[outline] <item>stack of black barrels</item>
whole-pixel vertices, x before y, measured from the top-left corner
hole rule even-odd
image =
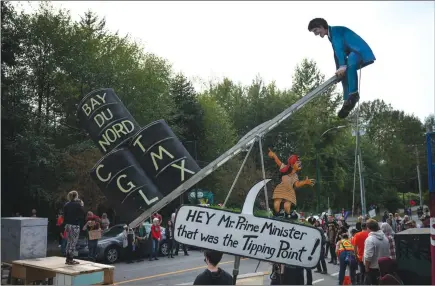
[[[103,88],[91,92],[82,99],[78,107],[78,116],[80,124],[89,134],[92,139],[104,155],[90,171],[90,175],[101,189],[117,213],[129,221],[136,219],[143,211],[151,207],[200,170],[198,165],[164,120],[159,120],[141,128],[111,88]]]

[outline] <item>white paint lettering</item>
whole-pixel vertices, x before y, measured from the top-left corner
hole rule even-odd
[[[111,176],[111,172],[110,171],[108,175],[107,178],[104,178],[100,175],[99,170],[105,166],[103,165],[99,165],[96,169],[96,175],[98,179],[102,182],[106,182],[110,180]]]
[[[142,151],[144,154],[146,151],[146,150],[142,144],[141,144],[140,140],[142,137],[142,135],[139,135],[135,140],[133,144],[133,146],[134,146],[138,145],[139,147]]]
[[[158,201],[158,197],[154,197],[153,199],[149,200],[148,199],[144,193],[143,194],[142,190],[139,190],[139,193],[142,197],[147,205],[150,205],[155,202]]]
[[[103,96],[96,94],[96,98],[100,99],[101,100],[101,104],[97,99],[96,100],[93,96],[90,100],[91,107],[89,107],[88,103],[84,104],[83,103],[82,110],[85,112],[86,116],[89,116],[93,110],[100,105],[106,103],[105,99],[106,93],[104,93]]]
[[[122,178],[126,178],[128,176],[124,174],[120,175],[117,179],[117,185],[120,191],[124,193],[128,193],[129,192],[134,188],[136,187],[130,180],[127,184],[127,185],[129,188],[130,189],[125,189],[122,185],[121,187],[120,181]]]
[[[106,146],[109,147],[112,143],[116,142],[119,138],[126,137],[130,133],[134,131],[134,125],[131,121],[127,120],[115,124],[106,130],[104,132],[101,137],[101,138],[98,142],[98,143],[105,153],[107,150]],[[121,136],[121,134],[125,135],[126,136]]]
[[[101,96],[97,94],[96,97],[97,97],[103,102],[101,103],[106,103],[105,100],[106,93],[104,93],[103,96]]]
[[[113,119],[113,115],[110,109],[108,107],[106,110],[108,114],[106,117],[106,111],[103,111],[100,113],[96,115],[95,114],[94,120],[100,128],[104,125],[104,123],[112,119]]]
[[[152,152],[150,153],[156,172],[158,169],[158,165],[155,158],[162,160],[163,158],[163,153],[164,153],[169,157],[172,159],[175,157],[166,150],[166,149],[161,146],[159,146],[158,149],[158,156],[156,153]]]
[[[183,159],[180,166],[176,164],[172,164],[171,166],[175,168],[180,169],[181,173],[181,181],[183,182],[185,179],[185,172],[192,174],[194,174],[196,173],[190,170],[185,168],[185,160]]]
[[[90,116],[88,115],[90,114],[92,110],[88,105],[89,104],[83,104],[82,109],[86,115],[86,116]]]

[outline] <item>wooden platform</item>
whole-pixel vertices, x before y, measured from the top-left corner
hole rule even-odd
[[[27,285],[35,281],[43,281],[47,279],[55,285],[85,285],[108,284],[114,284],[114,271],[115,267],[110,265],[101,264],[83,260],[75,260],[81,263],[80,264],[74,265],[65,265],[65,257],[47,257],[38,259],[18,260],[12,262],[11,279],[11,283],[14,285],[17,279],[21,279],[25,285]]]

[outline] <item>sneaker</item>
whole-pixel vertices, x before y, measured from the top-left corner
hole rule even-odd
[[[156,256],[154,259],[155,260],[159,260]]]
[[[329,273],[326,271],[322,271],[321,274],[325,274],[325,275]]]

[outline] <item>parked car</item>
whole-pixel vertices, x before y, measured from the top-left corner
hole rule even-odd
[[[102,238],[98,242],[97,251],[97,255],[96,259],[99,261],[105,261],[109,263],[114,263],[120,260],[123,254],[123,242],[122,235],[124,228],[124,224],[117,224],[106,230],[102,234]],[[84,231],[80,236],[76,248],[79,257],[87,257],[89,252],[87,244],[87,238]],[[164,256],[168,255],[168,243],[166,240],[165,232],[165,228],[161,227],[162,238],[159,249],[159,254]],[[146,254],[150,254],[151,248],[151,239],[149,239],[151,231],[151,223],[144,223],[148,239],[146,243]]]

